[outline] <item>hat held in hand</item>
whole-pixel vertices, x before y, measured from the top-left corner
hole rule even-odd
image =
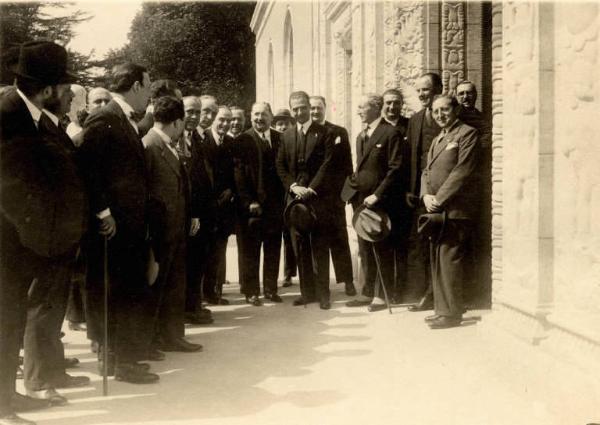
[[[286,226],[295,228],[298,232],[306,234],[312,231],[316,222],[316,215],[313,208],[302,199],[293,199],[286,207],[284,214],[284,222]]]
[[[377,242],[381,241],[387,237],[391,231],[391,222],[388,215],[383,209],[375,207],[368,208],[364,204],[355,209],[352,221],[353,226],[358,236],[364,240],[371,242]]]

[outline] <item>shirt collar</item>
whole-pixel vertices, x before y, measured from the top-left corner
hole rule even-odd
[[[156,126],[152,126],[153,130],[157,133],[165,144],[170,145],[170,144],[172,140],[164,131]]]
[[[264,132],[260,132],[253,128],[253,131],[261,138],[263,138],[263,134],[265,135],[266,139],[270,141],[271,139],[271,129],[269,128],[265,131]]]
[[[370,137],[373,133],[375,129],[380,123],[382,119],[382,117],[380,117],[368,124],[369,129],[367,132],[368,136]]]
[[[302,131],[302,132],[305,136],[312,123],[312,122],[311,118],[304,123],[302,124],[298,122],[297,125],[297,129],[298,131]]]
[[[137,124],[132,117],[134,110],[124,99],[124,97],[120,94],[111,92],[112,98],[119,106],[133,127],[137,134],[139,131]]]
[[[59,128],[59,119],[57,116],[46,109],[41,110],[47,115],[57,128],[58,126]]]
[[[398,119],[394,121],[390,120],[385,117],[383,117],[383,121],[384,119],[385,121],[393,126],[397,126],[397,125],[399,121],[399,119]]]
[[[196,130],[201,138],[204,138],[204,134],[207,129],[205,129],[199,125],[196,128]]]
[[[220,144],[219,141],[221,138],[221,136],[212,128],[211,127],[211,131],[214,139],[218,146]]]
[[[457,117],[450,125],[446,127],[441,130],[441,134],[445,135],[451,131],[458,123],[459,121]]]
[[[36,125],[37,126],[41,116],[42,112],[39,108],[35,105],[17,88],[16,90],[19,95],[24,102],[32,117]]]

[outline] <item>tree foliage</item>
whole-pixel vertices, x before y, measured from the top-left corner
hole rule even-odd
[[[0,3],[0,52],[4,52],[8,48],[19,45],[27,41],[42,39],[50,40],[62,45],[67,45],[74,35],[74,25],[92,19],[89,15],[81,11],[67,14],[49,13],[49,11],[59,11],[70,5],[70,3],[13,2],[15,3]],[[89,60],[92,53],[86,55],[69,50],[72,71],[80,77],[80,83],[85,84],[91,81]]]
[[[138,61],[147,66],[153,79],[168,78],[175,80],[183,89],[184,93],[192,88],[202,93],[215,95],[222,104],[236,104],[248,108],[255,96],[254,73],[254,36],[249,27],[249,23],[254,9],[254,3],[193,2],[177,3],[164,3],[144,3],[142,9],[134,19],[129,35],[129,45],[117,51],[111,51],[105,60],[109,63],[122,58]]]

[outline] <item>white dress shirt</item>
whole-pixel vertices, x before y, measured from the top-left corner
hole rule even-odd
[[[261,132],[260,132],[255,129],[253,129],[259,137],[260,138],[267,141],[270,147],[272,147],[271,138],[271,134],[270,129],[265,130],[267,131]]]
[[[136,122],[132,118],[132,114],[134,113],[134,109],[126,102],[121,94],[117,93],[112,93],[111,91],[112,99],[119,105],[122,110],[135,131],[139,134],[139,130]]]
[[[306,135],[308,130],[312,123],[312,120],[310,119],[305,122],[306,123],[300,124],[298,121],[297,126],[297,131],[302,131],[302,135]]]

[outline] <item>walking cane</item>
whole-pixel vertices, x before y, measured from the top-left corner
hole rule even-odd
[[[389,313],[392,314],[392,310],[388,296],[383,280],[381,270],[380,260],[377,252],[375,248],[374,244],[371,244],[373,253],[375,259],[377,271],[377,275],[380,285],[383,290],[385,300],[389,310]]]
[[[104,330],[104,348],[102,353],[103,367],[103,396],[108,396],[108,306],[109,288],[108,265],[108,237],[104,235],[104,255],[103,262],[104,284],[103,302],[104,306]]]
[[[307,308],[306,300],[302,294],[302,286],[306,284],[305,279],[305,273],[303,261],[304,257],[302,246],[303,242],[303,235],[295,229],[292,230],[297,233],[296,234],[298,254],[298,259],[297,264],[302,297],[304,302],[304,308]]]

